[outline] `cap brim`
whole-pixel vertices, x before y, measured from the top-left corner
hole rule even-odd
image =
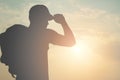
[[[53,20],[53,16],[51,15],[49,15],[48,20]]]

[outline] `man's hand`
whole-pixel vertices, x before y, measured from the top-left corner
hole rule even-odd
[[[66,23],[64,16],[61,14],[55,14],[54,17],[54,21],[57,23],[62,24]]]

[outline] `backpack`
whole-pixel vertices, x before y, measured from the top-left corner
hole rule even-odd
[[[17,50],[16,46],[17,48],[18,46],[17,47],[18,41],[19,40],[20,42],[20,40],[25,32],[26,32],[27,28],[28,27],[23,26],[25,25],[16,24],[12,26],[7,29],[4,33],[0,34],[0,43],[2,55],[1,56],[0,61],[6,65],[9,66],[9,71],[14,78],[16,76],[14,76],[17,72],[15,68],[16,68],[16,65],[14,65],[18,62],[16,60],[18,56],[16,55],[18,55]]]

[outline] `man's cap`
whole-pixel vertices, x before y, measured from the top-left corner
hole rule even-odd
[[[53,18],[53,17],[50,13],[47,7],[43,5],[36,5],[32,7],[29,12],[30,16],[35,17],[41,17],[48,20],[52,20]]]

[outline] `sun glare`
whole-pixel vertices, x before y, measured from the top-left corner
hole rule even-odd
[[[90,48],[89,44],[88,44],[83,41],[78,42],[73,48],[72,46],[72,50],[76,53],[85,53],[90,50]]]
[[[91,43],[86,42],[88,41],[83,40],[79,40],[76,45],[71,48],[71,58],[78,61],[83,61],[83,62],[87,61],[91,61],[93,56],[92,52],[92,48],[90,44]]]
[[[72,47],[72,51],[76,54],[83,54],[83,55],[87,53],[91,52],[92,48],[91,49],[90,43],[86,42],[88,41],[79,40],[76,45]]]

